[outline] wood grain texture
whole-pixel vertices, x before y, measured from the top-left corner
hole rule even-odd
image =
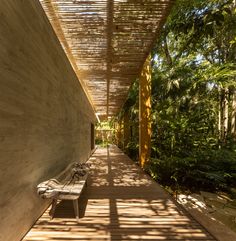
[[[89,156],[91,143],[90,138],[91,124],[95,119],[93,111],[67,58],[38,0],[1,0],[0,5],[0,136],[0,218],[1,222],[0,229],[0,241],[16,241],[20,239],[45,209],[48,203],[40,199],[36,193],[36,187],[38,183],[55,175],[71,162],[76,161],[83,161]]]
[[[74,219],[73,207],[71,203],[64,201],[60,203],[57,209],[53,220],[50,220],[47,210],[22,241],[34,241],[38,240],[51,241],[119,241],[138,240],[145,241],[170,240],[195,241],[211,241],[215,240],[202,226],[191,217],[179,206],[177,206],[170,196],[155,182],[148,176],[132,161],[115,146],[111,146],[108,150],[104,148],[97,149],[89,161],[92,164],[91,169],[91,174],[88,179],[88,186],[84,191],[79,200],[80,212],[79,224]]]

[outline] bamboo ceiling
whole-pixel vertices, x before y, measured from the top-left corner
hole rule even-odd
[[[139,74],[142,66],[149,53],[168,14],[174,0],[40,0],[43,7],[81,83],[95,111],[101,119],[107,116],[112,116],[116,114],[123,104],[127,96],[128,90],[131,84]]]

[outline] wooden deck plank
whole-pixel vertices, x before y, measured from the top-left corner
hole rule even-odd
[[[56,210],[54,219],[50,221],[49,210],[46,211],[22,241],[66,241],[70,240],[99,241],[124,241],[137,240],[142,241],[161,240],[170,241],[172,240],[197,241],[201,240],[208,241],[216,240],[199,223],[190,216],[180,207],[172,199],[160,186],[147,175],[131,160],[115,146],[107,148],[98,148],[89,161],[92,164],[91,169],[91,174],[88,179],[88,186],[84,191],[79,201],[80,215],[79,223],[74,219],[73,206],[72,202],[68,201],[62,201],[58,206]]]

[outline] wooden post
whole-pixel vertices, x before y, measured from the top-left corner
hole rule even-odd
[[[116,141],[117,145],[119,148],[123,148],[123,126],[122,128],[123,124],[123,119],[120,119],[116,124]]]
[[[130,140],[130,129],[129,116],[127,112],[125,112],[124,115],[124,147],[125,149],[128,144]]]
[[[140,76],[139,91],[139,158],[140,166],[143,168],[149,159],[150,158],[151,144],[151,64],[150,66],[151,57],[149,56],[145,62]]]

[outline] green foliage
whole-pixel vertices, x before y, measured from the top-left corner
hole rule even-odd
[[[107,147],[110,143],[108,140],[96,139],[95,140],[95,145],[102,147]]]
[[[235,133],[231,136],[230,129],[225,130],[226,139],[221,139],[221,131],[218,126],[224,122],[223,114],[226,102],[230,103],[227,115],[229,127],[233,124],[230,119],[233,115],[233,93],[236,88],[235,78],[236,74],[236,16],[235,5],[232,0],[178,0],[164,27],[160,37],[152,53],[152,144],[151,157],[147,169],[151,176],[164,185],[170,186],[175,189],[179,188],[213,190],[225,190],[236,185],[236,176]],[[131,90],[127,101],[120,115],[125,112],[129,114],[132,121],[138,124],[138,86],[136,81]],[[129,155],[136,158],[138,154],[138,137],[129,143],[126,149]],[[230,91],[226,97],[222,95],[226,89]]]
[[[206,150],[193,153],[191,157],[183,157],[171,156],[173,157],[162,156],[158,159],[152,159],[146,169],[154,179],[158,181],[163,185],[172,187],[173,190],[180,187],[189,189],[193,191],[200,190],[215,191],[220,190],[224,190],[229,191],[230,187],[234,187],[236,184],[236,155],[234,152],[227,150]]]
[[[125,148],[125,152],[132,160],[137,161],[138,161],[139,146],[137,142],[138,141],[130,141],[126,147]]]
[[[136,79],[130,88],[127,99],[125,103],[118,116],[118,120],[122,119],[123,117],[125,112],[128,112],[130,116],[130,119],[133,121],[137,120],[138,114],[138,98],[139,84],[138,79]]]
[[[96,137],[95,141],[95,145],[97,145],[102,146],[103,142],[102,139],[97,139]]]

